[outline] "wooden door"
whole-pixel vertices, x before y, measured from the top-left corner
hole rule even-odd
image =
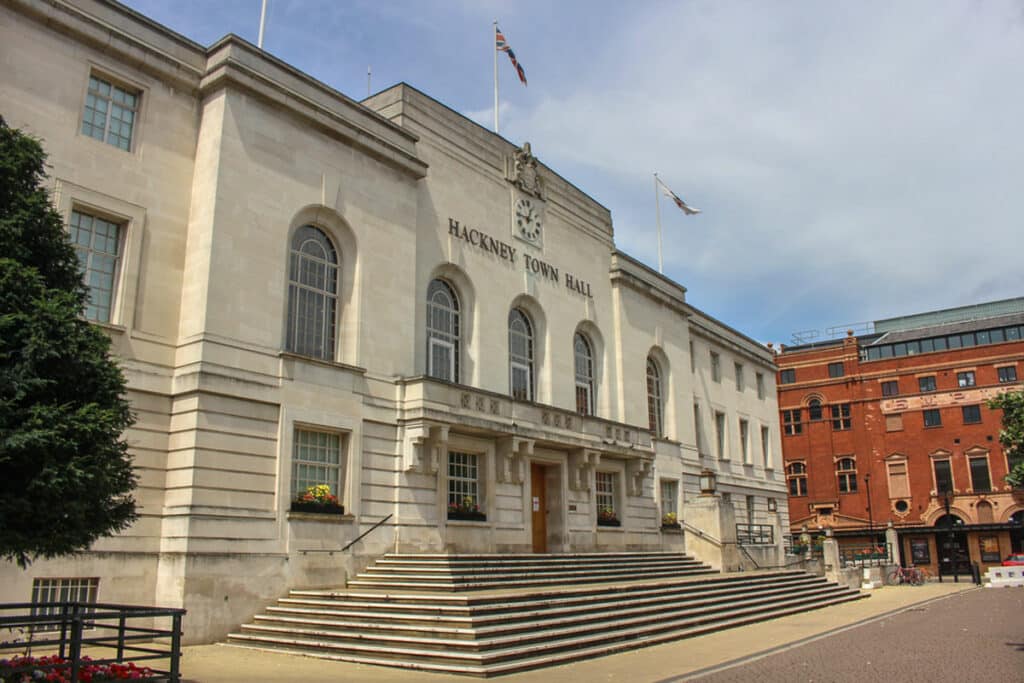
[[[531,476],[530,499],[532,513],[532,546],[535,553],[547,553],[547,532],[546,501],[545,472],[544,466],[531,462]]]

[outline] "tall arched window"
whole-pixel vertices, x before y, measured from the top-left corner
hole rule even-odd
[[[655,436],[663,436],[663,407],[661,375],[658,365],[652,357],[648,355],[646,366],[647,395],[648,405],[649,428]]]
[[[460,330],[460,317],[458,297],[452,287],[444,280],[436,279],[429,283],[427,294],[427,374],[432,377],[453,382],[459,382]]]
[[[594,400],[594,383],[593,356],[591,344],[583,334],[576,333],[574,337],[574,350],[576,409],[582,415],[591,415],[595,412],[593,408]]]
[[[530,401],[534,400],[534,338],[533,327],[528,316],[521,309],[515,308],[510,311],[508,323],[510,375],[510,388],[513,399]]]
[[[288,316],[285,345],[286,351],[333,361],[335,354],[335,337],[338,297],[338,255],[332,243],[325,233],[316,227],[305,225],[296,230],[291,243],[289,270],[289,287]]]
[[[809,417],[811,421],[820,421],[822,418],[822,403],[818,398],[813,398],[808,403],[808,407]]]

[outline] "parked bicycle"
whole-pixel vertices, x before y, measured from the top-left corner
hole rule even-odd
[[[913,567],[905,567],[897,566],[896,569],[889,573],[886,578],[886,584],[891,586],[907,584],[915,586],[922,585],[925,581],[927,576],[926,570]]]

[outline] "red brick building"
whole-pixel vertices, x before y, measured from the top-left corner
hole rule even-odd
[[[967,573],[976,561],[983,571],[1012,552],[1021,552],[1024,491],[1012,490],[1003,480],[1011,466],[998,441],[1002,411],[988,409],[985,401],[998,393],[1024,389],[1024,298],[877,321],[868,327],[871,333],[784,347],[778,355],[778,396],[791,530],[832,528],[841,546],[872,542],[890,523],[897,529],[902,563],[928,566],[933,571]]]

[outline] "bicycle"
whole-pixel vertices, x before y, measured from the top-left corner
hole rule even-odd
[[[925,574],[920,570],[915,567],[909,567],[905,568],[899,566],[886,576],[886,585],[892,586],[906,584],[914,586],[918,586],[923,584],[925,580]]]

